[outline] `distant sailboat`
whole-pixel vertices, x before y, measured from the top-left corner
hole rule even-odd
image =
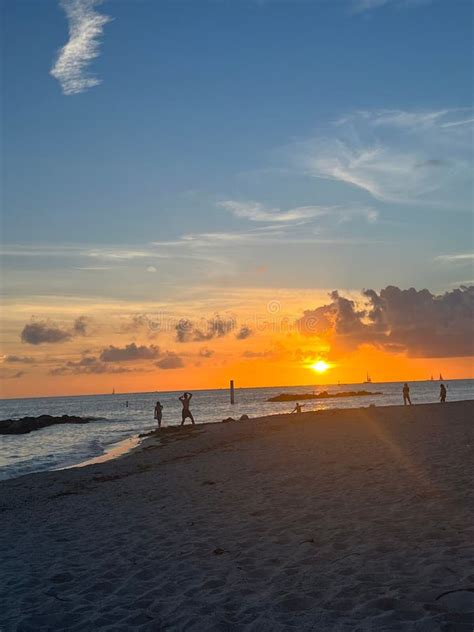
[[[444,378],[443,377],[441,373],[439,375],[439,380],[442,381],[443,381]]]
[[[112,395],[115,395],[115,388],[113,388],[112,393]]]
[[[363,383],[372,383],[372,380],[368,372],[367,371],[366,377],[366,381]]]
[[[431,375],[430,381],[434,381],[433,375]]]

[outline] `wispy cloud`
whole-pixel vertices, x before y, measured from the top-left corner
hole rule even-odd
[[[0,244],[0,255],[4,257],[61,257],[78,253],[83,249],[78,246],[51,244],[46,245],[42,244]]]
[[[373,9],[382,7],[390,2],[390,0],[352,0],[354,11],[361,12]]]
[[[106,248],[92,249],[84,254],[89,257],[104,260],[115,261],[126,261],[145,258],[155,257],[159,257],[159,253],[154,252],[148,249],[119,249],[110,247],[112,248]]]
[[[231,212],[237,217],[248,219],[252,221],[261,222],[292,223],[291,222],[310,219],[322,215],[327,214],[329,208],[325,207],[311,206],[298,207],[284,211],[279,208],[269,208],[258,202],[251,201],[247,202],[242,202],[231,200],[217,202],[217,206]]]
[[[178,256],[184,259],[190,258],[213,261],[204,255],[190,254],[176,255],[175,251],[171,252],[173,246],[182,244],[184,238],[177,241],[173,240],[145,244],[126,246],[121,245],[107,246],[100,245],[89,247],[81,245],[45,244],[40,245],[20,244],[0,244],[0,256],[6,258],[43,258],[47,259],[58,258],[77,260],[84,259],[86,263],[91,259],[105,262],[108,265],[74,265],[74,269],[84,271],[105,271],[114,269],[114,266],[140,261],[145,259],[149,260],[174,259]],[[150,264],[146,269],[150,272],[157,271]],[[155,246],[165,246],[170,248],[168,253],[165,248],[159,249]]]
[[[10,363],[31,364],[35,362],[34,358],[30,356],[10,355],[6,355],[1,358],[1,361],[4,362]]]
[[[59,376],[89,374],[103,374],[110,373],[112,374],[127,373],[134,371],[134,369],[126,368],[121,366],[117,367],[101,361],[97,358],[93,356],[86,356],[78,361],[68,361],[63,365],[58,366],[50,370],[48,374],[55,376]]]
[[[429,128],[434,128],[438,126],[443,128],[472,123],[474,119],[459,119],[461,115],[465,116],[467,112],[472,113],[472,108],[458,108],[454,109],[449,109],[409,111],[397,109],[365,110],[359,110],[349,115],[347,115],[335,121],[336,126],[343,125],[349,122],[365,121],[373,127],[390,127],[403,129],[415,132],[419,132]]]
[[[336,141],[333,145],[329,144],[318,146],[324,150],[308,160],[309,172],[320,177],[338,180],[366,191],[377,200],[388,201],[398,201],[408,193],[412,195],[419,191],[422,183],[418,174],[413,172],[414,165],[418,162],[413,155],[394,151],[381,145],[360,148],[351,146],[343,141]],[[423,186],[423,193],[436,189],[436,183],[432,182],[429,187]]]
[[[398,8],[411,8],[431,3],[432,0],[351,0],[354,13],[361,13],[381,8],[385,6],[392,5]]]
[[[453,263],[467,263],[474,262],[474,253],[459,253],[457,254],[451,254],[441,255],[437,257],[437,260]]]
[[[18,379],[28,374],[24,371],[19,371],[12,374],[4,373],[2,370],[2,376],[1,374],[2,379]]]
[[[474,118],[468,118],[468,119],[457,121],[447,122],[441,125],[441,127],[445,128],[462,126],[474,124]]]
[[[310,230],[305,234],[271,230],[273,227],[265,227],[265,231],[218,232],[200,233],[185,235],[178,241],[166,243],[160,242],[165,247],[171,244],[176,248],[203,250],[207,252],[212,248],[217,250],[223,249],[229,253],[230,247],[263,246],[279,245],[283,246],[296,245],[309,245],[326,244],[330,245],[341,244],[360,244],[377,243],[368,239],[361,240],[356,238],[352,239],[343,237],[319,236],[316,231]],[[221,263],[223,262],[217,259]]]
[[[436,205],[450,203],[470,177],[471,165],[471,140],[465,129],[472,119],[466,119],[466,112],[473,109],[446,109],[433,111],[411,111],[395,110],[359,111],[339,119],[323,134],[293,147],[296,162],[306,173],[316,177],[335,180],[365,191],[378,201],[408,203],[427,201]],[[439,193],[443,189],[447,195],[444,200],[440,199]]]
[[[83,92],[101,83],[99,79],[88,72],[88,67],[91,61],[99,55],[99,39],[103,32],[104,25],[110,21],[110,17],[99,13],[94,9],[102,0],[60,0],[60,4],[66,13],[69,25],[69,40],[61,50],[50,74],[58,80],[65,95],[71,95]]]
[[[331,217],[338,223],[349,220],[355,217],[362,217],[371,222],[375,221],[379,215],[375,209],[368,207],[358,208],[335,206],[303,206],[285,210],[278,208],[270,208],[261,203],[254,201],[240,201],[228,200],[217,203],[217,206],[230,212],[234,215],[239,218],[247,219],[254,222],[261,222],[281,224],[300,224],[316,218]],[[267,230],[274,230],[274,227],[269,226]],[[235,235],[240,233],[232,233]]]

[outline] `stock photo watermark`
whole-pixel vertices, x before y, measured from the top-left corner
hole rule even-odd
[[[145,327],[153,333],[173,333],[179,342],[203,341],[226,336],[231,333],[235,333],[237,337],[244,338],[251,333],[267,332],[272,333],[302,333],[308,335],[316,335],[321,327],[322,319],[311,313],[306,313],[298,318],[290,315],[286,315],[281,302],[277,300],[269,300],[264,310],[242,317],[238,317],[232,314],[222,314],[216,313],[210,317],[177,317],[164,312],[158,312],[154,314],[143,314],[135,318],[139,325]]]

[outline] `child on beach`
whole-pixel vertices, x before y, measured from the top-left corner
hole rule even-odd
[[[182,420],[181,425],[184,425],[186,418],[190,419],[193,425],[195,424],[194,419],[189,407],[190,405],[190,401],[192,397],[191,393],[186,392],[181,396],[180,395],[179,400],[182,404]]]
[[[161,405],[160,401],[157,401],[155,406],[154,413],[154,417],[158,424],[158,428],[161,428],[162,416],[163,405]]]

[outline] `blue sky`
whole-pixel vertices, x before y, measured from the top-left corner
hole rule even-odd
[[[98,55],[83,72],[96,77],[98,84],[75,94],[64,94],[59,81],[49,74],[69,36],[65,11],[56,0],[5,0],[6,38],[4,60],[4,242],[7,292],[13,296],[61,294],[142,299],[171,288],[204,285],[327,288],[381,287],[390,283],[441,290],[472,280],[472,50],[472,5],[471,1],[349,0],[203,0],[109,1],[99,4],[75,0],[93,16],[110,16],[100,27]]]

